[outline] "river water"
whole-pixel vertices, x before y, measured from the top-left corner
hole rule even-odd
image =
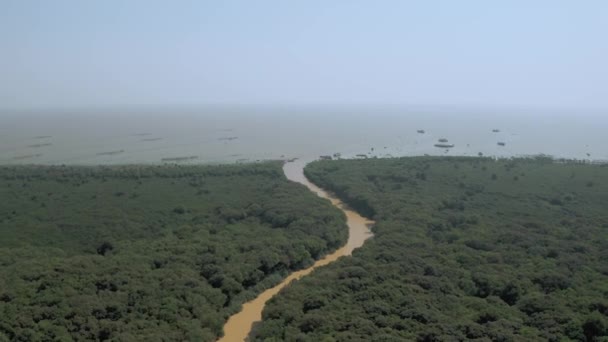
[[[419,108],[257,108],[154,109],[88,110],[18,112],[0,111],[0,164],[72,164],[85,165],[177,162],[182,164],[251,162],[260,160],[301,158],[295,162],[285,164],[284,171],[288,179],[301,183],[339,207],[347,214],[350,235],[347,245],[314,264],[311,268],[294,273],[277,286],[264,292],[257,299],[245,304],[242,312],[230,318],[225,327],[226,336],[223,341],[241,341],[248,335],[253,322],[260,320],[265,302],[291,281],[309,273],[314,269],[349,254],[369,237],[369,221],[343,206],[339,201],[307,181],[302,171],[306,161],[339,152],[344,159],[358,156],[377,157],[428,155],[483,155],[501,157],[540,154],[579,159],[608,160],[607,138],[608,126],[608,112],[504,110],[454,110]],[[448,149],[434,147],[440,138],[455,146]]]
[[[240,342],[245,340],[249,334],[254,323],[261,320],[264,307],[266,302],[292,281],[300,278],[308,274],[317,268],[328,264],[335,261],[341,257],[351,255],[354,249],[362,246],[366,240],[372,236],[370,229],[373,222],[361,216],[357,213],[347,207],[339,200],[334,196],[321,189],[307,180],[302,170],[308,161],[302,160],[296,160],[296,161],[285,163],[283,168],[285,175],[289,180],[303,184],[310,190],[319,196],[330,200],[333,205],[339,208],[346,214],[349,231],[349,235],[347,243],[341,248],[317,261],[309,268],[292,273],[284,280],[279,284],[272,288],[265,291],[253,300],[244,304],[242,311],[232,316],[227,322],[224,327],[225,335],[220,341],[227,342]]]

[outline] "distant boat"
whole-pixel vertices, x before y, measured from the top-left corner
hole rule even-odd
[[[417,130],[417,133],[421,134],[425,134],[425,130]]]
[[[50,146],[53,144],[51,143],[39,143],[41,144],[36,144],[28,145],[28,147],[33,148],[37,148],[41,147]]]
[[[16,160],[20,160],[34,158],[42,156],[44,154],[30,154],[28,155],[22,155],[16,156],[12,159]]]
[[[456,145],[453,144],[449,144],[441,143],[440,144],[436,144],[433,146],[440,148],[452,148]]]
[[[318,158],[321,160],[332,160],[332,157],[328,155],[322,155]]]
[[[115,155],[120,154],[126,151],[124,150],[116,150],[114,151],[100,152],[95,155],[97,155],[101,156],[106,155]]]
[[[198,158],[198,156],[185,156],[181,157],[172,157],[162,158],[161,161],[164,162],[179,162],[184,161],[193,160]]]
[[[444,138],[438,139],[438,141],[442,143],[447,143],[448,141],[448,139]]]
[[[493,129],[492,132],[497,133],[501,131],[498,129]]]
[[[507,144],[503,142],[498,142],[497,145],[501,146],[505,146]]]

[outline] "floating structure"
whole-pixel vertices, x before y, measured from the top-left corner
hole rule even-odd
[[[341,153],[334,153],[333,156],[335,158],[340,158],[341,157]]]
[[[100,152],[95,155],[97,155],[101,156],[102,155],[115,155],[120,154],[125,152],[125,150],[116,150],[114,151]]]
[[[33,148],[37,148],[41,147],[50,146],[53,144],[51,143],[42,143],[38,144],[35,144],[29,145],[26,147]]]
[[[364,159],[368,158],[368,156],[364,154],[357,154],[356,157],[362,158],[366,158]]]
[[[318,158],[321,160],[332,160],[332,156],[326,155],[322,155]]]
[[[42,156],[44,154],[30,154],[28,155],[24,155],[16,156],[12,159],[17,160],[21,160],[34,158]]]
[[[504,146],[507,144],[504,142],[498,142],[497,145],[500,146]]]
[[[184,156],[182,157],[174,157],[162,158],[161,161],[164,162],[178,162],[191,160],[198,159],[198,156]]]
[[[439,144],[435,144],[434,146],[440,148],[452,148],[456,145],[452,144],[438,143]]]

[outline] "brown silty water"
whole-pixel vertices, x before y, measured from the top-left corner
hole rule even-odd
[[[303,170],[307,162],[302,160],[297,160],[285,163],[283,170],[285,175],[289,180],[300,183],[306,186],[320,197],[330,200],[332,204],[340,209],[346,214],[349,231],[349,235],[347,243],[344,246],[314,263],[311,267],[292,273],[280,283],[274,287],[263,292],[257,297],[251,301],[244,304],[242,310],[238,313],[230,317],[224,327],[224,331],[225,335],[218,341],[223,342],[237,342],[246,341],[254,323],[262,319],[262,312],[265,306],[266,302],[292,281],[300,278],[310,273],[315,269],[333,262],[343,256],[351,255],[354,249],[362,246],[366,240],[372,236],[370,228],[374,222],[368,219],[363,217],[349,208],[334,196],[313,184],[304,176]]]

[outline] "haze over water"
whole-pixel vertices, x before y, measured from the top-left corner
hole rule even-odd
[[[307,158],[338,153],[347,158],[361,154],[380,157],[422,155],[476,155],[480,152],[487,156],[512,156],[544,153],[558,157],[600,160],[608,160],[605,137],[608,129],[608,112],[580,112],[468,110],[374,108],[370,107],[356,108],[277,108],[207,108],[182,110],[125,110],[78,112],[34,112],[0,115],[0,164],[112,164],[159,163],[164,158],[196,157],[179,163],[227,163],[300,157]],[[434,146],[441,137],[456,146],[448,151]],[[498,146],[497,142],[504,142],[506,146]],[[424,134],[416,133],[424,129]]]

